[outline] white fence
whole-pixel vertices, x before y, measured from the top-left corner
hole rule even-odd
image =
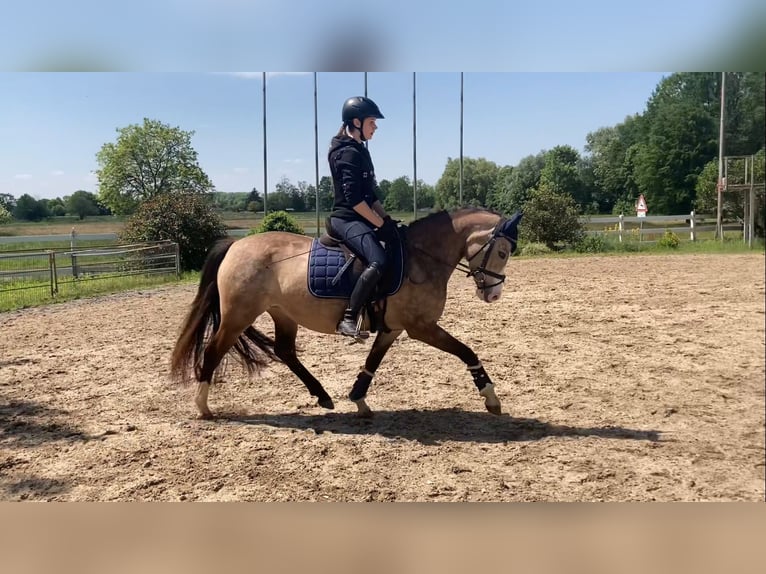
[[[621,243],[628,237],[635,237],[642,242],[653,242],[655,236],[662,235],[668,231],[672,232],[681,237],[688,234],[689,240],[694,241],[698,240],[700,232],[716,231],[716,221],[714,216],[706,215],[696,215],[693,210],[689,215],[669,215],[640,217],[619,215],[620,216],[590,218],[585,217],[580,220],[593,226],[602,224],[605,226],[617,224],[614,230],[588,230],[587,234],[604,234],[615,235]],[[723,225],[723,232],[739,232],[744,239],[744,223],[728,223]],[[659,222],[666,225],[656,226]],[[632,224],[630,228],[625,224]]]

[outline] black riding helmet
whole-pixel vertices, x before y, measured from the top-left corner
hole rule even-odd
[[[344,103],[342,110],[342,119],[344,124],[353,128],[353,119],[359,119],[362,123],[365,118],[372,117],[378,119],[384,119],[383,115],[375,102],[365,97],[360,96],[347,99]],[[365,140],[363,134],[361,139]]]

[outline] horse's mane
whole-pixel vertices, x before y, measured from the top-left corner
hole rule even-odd
[[[419,228],[423,225],[429,225],[435,222],[443,220],[445,217],[452,221],[454,216],[458,215],[474,213],[484,213],[493,214],[502,217],[502,214],[490,209],[482,207],[462,207],[450,211],[444,210],[440,210],[429,214],[421,218],[412,221],[409,225],[410,230]]]

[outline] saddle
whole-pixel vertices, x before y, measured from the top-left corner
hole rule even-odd
[[[314,297],[329,299],[349,299],[357,280],[368,264],[348,249],[341,239],[334,237],[327,218],[325,232],[320,238],[312,240],[308,265],[308,290]],[[387,264],[383,275],[372,298],[365,307],[371,323],[371,331],[376,331],[373,317],[380,315],[378,320],[382,325],[381,302],[384,307],[386,298],[397,293],[401,287],[405,278],[406,227],[398,227],[398,241],[389,241],[385,246]]]

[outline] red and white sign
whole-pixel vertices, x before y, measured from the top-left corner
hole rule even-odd
[[[645,198],[644,198],[643,194],[641,194],[636,204],[637,217],[645,217],[648,210]]]

